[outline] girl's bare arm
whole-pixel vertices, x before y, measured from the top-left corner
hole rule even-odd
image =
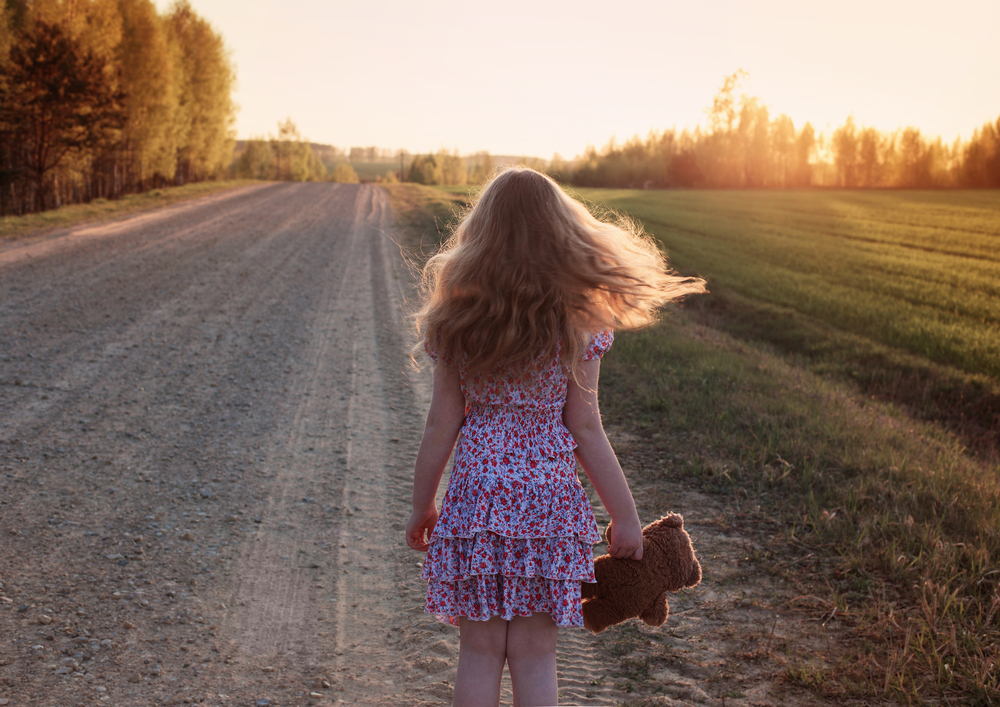
[[[609,553],[614,557],[640,560],[642,556],[642,543],[641,526],[630,490],[620,465],[603,429],[598,404],[598,383],[600,359],[581,362],[577,372],[577,381],[569,380],[566,405],[563,410],[563,421],[577,443],[576,456],[613,520],[609,533]]]
[[[413,508],[406,530],[407,545],[416,550],[427,551],[430,536],[438,517],[435,498],[444,468],[453,449],[465,416],[465,400],[461,388],[458,369],[439,362],[435,365],[433,395],[415,465],[413,492]]]

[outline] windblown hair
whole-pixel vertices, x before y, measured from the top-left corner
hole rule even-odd
[[[447,361],[467,356],[467,372],[474,374],[509,368],[514,372],[532,369],[526,363],[549,361],[560,353],[563,367],[572,377],[592,332],[610,329],[636,329],[652,323],[657,307],[685,295],[705,291],[704,280],[672,274],[657,246],[634,222],[612,213],[613,224],[598,219],[547,176],[521,165],[497,171],[483,189],[440,251],[428,261],[422,273],[427,299],[415,316],[417,326]]]

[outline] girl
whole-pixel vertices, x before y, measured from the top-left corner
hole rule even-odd
[[[439,254],[430,259],[424,274],[430,295],[417,317],[428,355],[435,362],[433,396],[415,466],[412,513],[405,532],[409,547],[427,553],[423,576],[429,583],[425,610],[460,626],[460,649],[454,706],[497,706],[504,663],[509,666],[516,707],[557,704],[556,649],[558,626],[582,626],[580,582],[593,582],[592,545],[601,540],[591,507],[575,472],[578,460],[612,519],[608,531],[609,551],[614,557],[642,560],[641,526],[626,479],[602,428],[597,396],[599,361],[612,344],[612,327],[635,328],[651,323],[656,307],[683,294],[703,291],[703,281],[672,276],[655,244],[629,221],[614,225],[597,220],[547,176],[521,166],[500,171],[492,178]],[[442,473],[460,435],[440,517],[434,501]]]

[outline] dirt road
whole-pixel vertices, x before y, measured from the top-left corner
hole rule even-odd
[[[0,705],[172,704],[253,705],[361,704],[410,705],[449,703],[458,644],[455,630],[423,615],[419,557],[402,544],[411,470],[430,393],[426,374],[410,368],[401,304],[407,278],[390,235],[393,229],[386,193],[366,185],[282,184],[244,188],[107,225],[87,227],[0,246]],[[602,674],[593,637],[568,631],[560,646],[561,696],[569,704],[608,704],[620,697]]]

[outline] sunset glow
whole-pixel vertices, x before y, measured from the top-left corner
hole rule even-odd
[[[696,127],[723,77],[742,67],[750,73],[748,88],[776,113],[787,113],[799,127],[808,120],[820,131],[840,124],[851,113],[857,122],[886,130],[912,125],[948,141],[970,135],[973,129],[1000,113],[1000,62],[996,62],[994,28],[1000,24],[1000,4],[990,0],[961,0],[949,4],[945,15],[941,3],[849,0],[836,3],[805,3],[781,0],[746,3],[717,0],[701,3],[625,2],[610,16],[606,3],[515,0],[502,6],[450,1],[415,4],[393,0],[383,3],[345,3],[194,0],[193,7],[214,25],[232,49],[238,72],[239,137],[274,132],[277,121],[290,115],[310,140],[338,145],[371,145],[425,152],[442,148],[512,154],[574,156],[588,145],[671,127]]]

